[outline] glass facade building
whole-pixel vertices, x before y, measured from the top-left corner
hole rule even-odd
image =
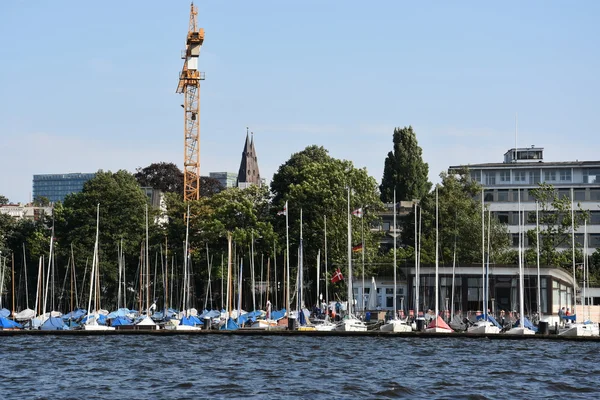
[[[68,194],[80,192],[83,188],[84,183],[91,179],[95,176],[95,173],[71,173],[67,174],[49,174],[33,175],[33,200],[43,197],[47,198],[51,202],[65,201],[63,200]]]
[[[238,174],[230,172],[210,172],[208,177],[218,180],[224,188],[229,188],[236,187],[237,183]]]

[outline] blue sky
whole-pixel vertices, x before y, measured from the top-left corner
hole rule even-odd
[[[276,1],[197,1],[199,24],[207,34],[200,58],[200,69],[207,74],[201,89],[201,172],[238,170],[247,127],[254,132],[261,173],[268,180],[293,153],[313,144],[325,146],[334,157],[350,160],[380,181],[387,152],[391,150],[393,127],[413,125],[433,182],[451,164],[501,162],[503,153],[515,144],[515,116],[518,112],[518,146],[544,146],[546,160],[599,160],[600,29],[598,23],[599,1],[451,2],[376,1],[305,1],[300,2]],[[131,171],[158,161],[176,162],[181,168],[183,155],[183,96],[175,94],[189,16],[189,1],[13,1],[0,1],[0,139],[3,145],[0,155],[0,192],[14,201],[29,201],[33,174],[127,169]]]

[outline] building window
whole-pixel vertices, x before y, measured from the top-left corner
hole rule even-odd
[[[509,216],[508,212],[499,212],[495,215],[497,216],[499,222],[504,224],[508,224],[509,220]]]
[[[600,224],[600,211],[591,211],[590,214],[590,223],[593,224]]]
[[[600,189],[590,189],[590,200],[595,201],[596,201],[600,200]]]
[[[506,189],[502,190],[498,190],[498,202],[507,202],[508,200],[508,190]]]
[[[596,183],[600,181],[600,168],[589,168],[583,170],[583,183]]]
[[[577,201],[585,201],[585,189],[574,189],[574,200]]]
[[[549,182],[556,181],[556,171],[554,170],[547,170],[545,171],[544,172],[544,181]]]
[[[600,247],[600,234],[595,233],[589,235],[589,242],[590,242],[588,246],[593,248]]]
[[[485,183],[487,186],[491,186],[496,184],[496,179],[495,172],[486,172],[485,175]]]
[[[560,181],[563,182],[570,182],[571,180],[571,169],[561,169],[560,172]]]
[[[481,182],[481,171],[477,170],[478,171],[472,171],[470,172],[470,176],[472,180],[477,182]]]
[[[571,193],[570,189],[559,189],[558,192],[558,198],[560,199],[567,198],[569,201],[571,198]]]
[[[511,234],[512,238],[512,245],[515,247],[519,246],[519,234]]]
[[[517,170],[513,172],[515,184],[516,183],[525,183],[526,181],[526,175],[527,177],[526,171],[521,171]]]
[[[494,200],[493,191],[491,190],[485,190],[484,195],[484,201],[487,202],[493,202]]]
[[[540,178],[540,171],[538,170],[532,170],[534,171],[530,171],[530,183],[535,184],[536,184],[540,183],[541,179]]]
[[[504,171],[500,171],[500,182],[507,183],[511,182],[510,181],[510,171],[508,170],[502,170]]]

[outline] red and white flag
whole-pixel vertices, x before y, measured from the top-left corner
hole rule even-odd
[[[331,282],[334,283],[340,281],[344,279],[340,269],[338,268],[334,274],[331,279]]]
[[[352,212],[352,216],[353,215],[357,217],[362,218],[363,216],[363,212],[362,208],[359,208],[355,210]]]
[[[286,215],[287,217],[287,209],[288,205],[287,200],[284,206],[284,209],[281,211],[277,212],[277,215]]]

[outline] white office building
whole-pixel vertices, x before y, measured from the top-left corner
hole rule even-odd
[[[529,191],[538,187],[540,182],[553,185],[559,196],[570,198],[573,192],[576,211],[579,206],[590,213],[590,220],[587,227],[589,253],[593,253],[600,244],[600,161],[583,161],[545,162],[543,158],[543,148],[532,147],[528,148],[513,148],[504,153],[504,162],[450,166],[448,171],[451,173],[465,167],[469,169],[471,178],[480,183],[484,188],[484,200],[492,212],[502,222],[506,223],[511,234],[514,246],[518,246],[518,207],[519,193],[522,207],[527,213],[535,212],[536,208],[535,199],[530,195]],[[583,226],[576,231],[575,239],[579,244],[583,244]],[[535,229],[535,218],[528,217],[525,230]]]

